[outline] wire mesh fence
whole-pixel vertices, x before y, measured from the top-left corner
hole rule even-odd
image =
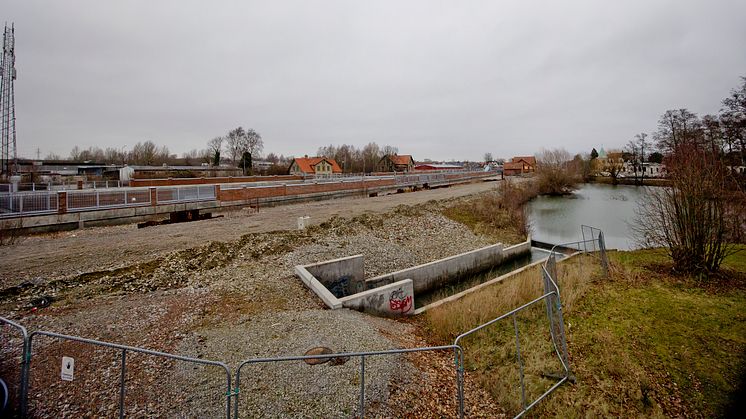
[[[57,194],[53,192],[31,192],[27,193],[0,193],[0,217],[6,216],[7,217],[14,216],[39,214],[56,212],[58,208],[58,203]]]
[[[213,200],[216,198],[215,193],[215,187],[212,185],[201,185],[197,186],[167,187],[157,187],[157,199],[159,203],[170,203],[209,200]]]
[[[320,410],[337,417],[364,417],[373,400],[380,400],[387,391],[388,378],[402,370],[401,365],[405,354],[436,352],[446,351],[455,354],[455,359],[461,359],[461,348],[455,345],[363,352],[350,352],[314,355],[248,359],[240,364],[236,373],[236,400],[234,404],[234,418],[268,416],[292,416]],[[452,396],[458,407],[464,403],[454,384]],[[307,398],[301,399],[291,396],[299,392],[310,393],[312,402],[310,406]],[[312,368],[320,369],[317,374],[309,374],[305,371]]]
[[[27,333],[24,327],[7,319],[0,318],[0,390],[5,394],[0,394],[0,417],[23,417],[26,413],[22,410],[26,405],[23,401],[22,391],[24,379],[24,359],[26,353]]]
[[[0,377],[8,387],[9,407],[4,416],[120,416],[214,417],[299,416],[314,412],[319,406],[333,404],[332,415],[364,417],[372,401],[382,399],[393,370],[401,369],[403,357],[417,353],[448,352],[454,355],[453,397],[457,411],[452,414],[462,417],[469,412],[464,400],[465,367],[494,372],[479,378],[481,386],[496,394],[512,394],[505,407],[520,417],[572,377],[559,286],[573,275],[590,275],[590,271],[566,270],[555,262],[561,251],[581,250],[574,258],[580,265],[592,263],[609,271],[602,231],[588,227],[589,239],[555,247],[541,269],[540,295],[520,306],[457,336],[452,345],[375,351],[248,359],[239,364],[234,378],[229,367],[222,362],[205,360],[44,331],[29,333],[19,324],[0,317]],[[299,391],[312,394],[301,404],[289,395]],[[317,374],[304,373],[304,369],[319,367],[307,363],[326,364]],[[480,340],[487,345],[472,345]]]
[[[67,211],[77,211],[94,209],[123,207],[134,206],[145,206],[151,204],[150,193],[148,189],[124,189],[120,190],[93,190],[67,191]]]
[[[137,417],[152,416],[184,417],[216,417],[229,416],[231,379],[230,368],[219,362],[192,358],[50,332],[38,331],[29,335],[29,373],[26,386],[28,395],[29,415],[36,417],[55,417],[61,414],[72,416],[122,417],[129,415]]]

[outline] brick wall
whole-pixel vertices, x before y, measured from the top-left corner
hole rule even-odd
[[[390,186],[396,185],[393,179],[384,179],[386,180],[365,181],[364,186],[362,181],[309,184],[287,185],[264,187],[253,187],[238,189],[220,189],[220,201],[231,201],[250,200],[260,198],[267,198],[294,195],[302,195],[329,192],[356,190],[363,190],[363,187],[368,188]]]
[[[243,183],[267,181],[281,181],[302,180],[304,177],[291,175],[279,175],[277,176],[253,176],[231,177],[213,177],[191,178],[178,178],[156,179],[134,179],[130,180],[129,186],[134,187],[165,186],[180,186],[206,184],[233,183]]]

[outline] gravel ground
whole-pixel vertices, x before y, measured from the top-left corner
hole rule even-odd
[[[363,351],[422,344],[402,338],[419,332],[409,323],[378,318],[346,310],[331,311],[293,275],[295,265],[364,253],[366,276],[373,276],[488,245],[487,241],[440,214],[444,202],[432,202],[416,207],[395,207],[382,214],[360,214],[350,218],[334,216],[303,231],[281,231],[243,234],[228,242],[211,242],[192,248],[156,254],[150,259],[136,258],[111,270],[104,265],[85,272],[28,281],[25,286],[0,288],[0,313],[26,325],[29,330],[43,329],[207,359],[224,361],[234,370],[242,359],[301,354],[315,346],[326,346],[336,351]],[[247,416],[350,417],[356,414],[359,386],[359,360],[353,359],[341,365],[269,364],[242,371],[241,411]],[[31,387],[45,390],[32,394],[37,416],[112,416],[116,410],[119,357],[78,345],[39,341],[34,353]],[[225,391],[219,370],[133,356],[127,378],[127,410],[134,416],[170,416],[209,417],[222,415]],[[393,357],[366,360],[366,400],[378,416],[387,416],[386,401],[394,387],[401,402],[403,388],[415,389],[433,373],[423,373],[426,362],[414,362],[408,357]],[[73,388],[59,381],[59,356],[72,353],[80,360],[82,371]],[[422,404],[422,416],[441,416],[452,411],[450,404]],[[51,307],[29,312],[31,300],[42,295],[55,297]],[[451,376],[445,366],[440,375]],[[193,223],[193,229],[210,225]],[[49,271],[60,272],[53,263]]]
[[[259,233],[295,229],[297,217],[311,215],[310,223],[317,225],[337,216],[352,217],[364,214],[385,214],[400,205],[420,205],[432,200],[446,200],[494,189],[498,182],[479,182],[438,189],[368,198],[355,197],[261,208],[258,213],[245,209],[222,211],[223,218],[186,223],[172,224],[139,229],[133,224],[54,233],[26,238],[12,245],[0,247],[0,289],[37,279],[49,280],[93,271],[114,269],[152,260],[175,251],[190,249],[210,241],[232,242],[249,233]]]

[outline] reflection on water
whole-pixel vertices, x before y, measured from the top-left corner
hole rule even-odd
[[[580,226],[583,224],[599,228],[603,230],[607,248],[628,250],[635,246],[627,224],[633,220],[638,200],[647,193],[647,188],[624,185],[585,184],[572,195],[559,197],[553,196],[540,196],[528,203],[528,216],[533,240],[555,244],[576,241],[581,238]]]

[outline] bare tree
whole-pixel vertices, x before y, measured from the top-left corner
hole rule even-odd
[[[241,127],[232,130],[226,135],[225,140],[228,153],[230,156],[231,160],[234,165],[238,164],[239,158],[245,149],[245,130]]]
[[[259,156],[263,149],[263,141],[261,135],[253,129],[250,128],[245,131],[245,149],[242,151],[249,151],[254,158]]]
[[[668,171],[672,186],[668,188],[655,188],[639,203],[636,217],[631,227],[639,245],[646,247],[665,247],[673,262],[674,270],[684,273],[716,272],[724,258],[737,250],[732,243],[743,238],[745,222],[742,209],[746,201],[743,192],[730,176],[718,154],[709,152],[690,144],[679,145],[668,159]]]
[[[724,124],[724,133],[726,137],[726,141],[730,144],[730,151],[733,151],[733,145],[736,145],[740,150],[740,155],[741,165],[746,164],[746,77],[742,77],[742,83],[739,88],[732,90],[729,97],[723,100],[724,107],[721,111],[721,120]]]
[[[484,154],[483,159],[485,163],[486,163],[490,162],[494,160],[493,157],[492,153],[488,152]]]
[[[654,136],[658,146],[662,150],[666,152],[671,152],[680,146],[687,144],[697,144],[701,138],[701,123],[697,115],[686,109],[678,109],[676,110],[668,110],[662,115],[658,125],[658,129]]]
[[[387,145],[385,145],[382,149],[382,154],[383,156],[390,155],[394,155],[398,154],[399,150],[398,148],[393,146]]]
[[[571,154],[563,149],[553,149],[549,150],[542,150],[537,157],[537,182],[540,193],[545,194],[558,195],[570,193],[575,189],[578,181],[578,174],[574,169],[572,162],[573,158]]]

